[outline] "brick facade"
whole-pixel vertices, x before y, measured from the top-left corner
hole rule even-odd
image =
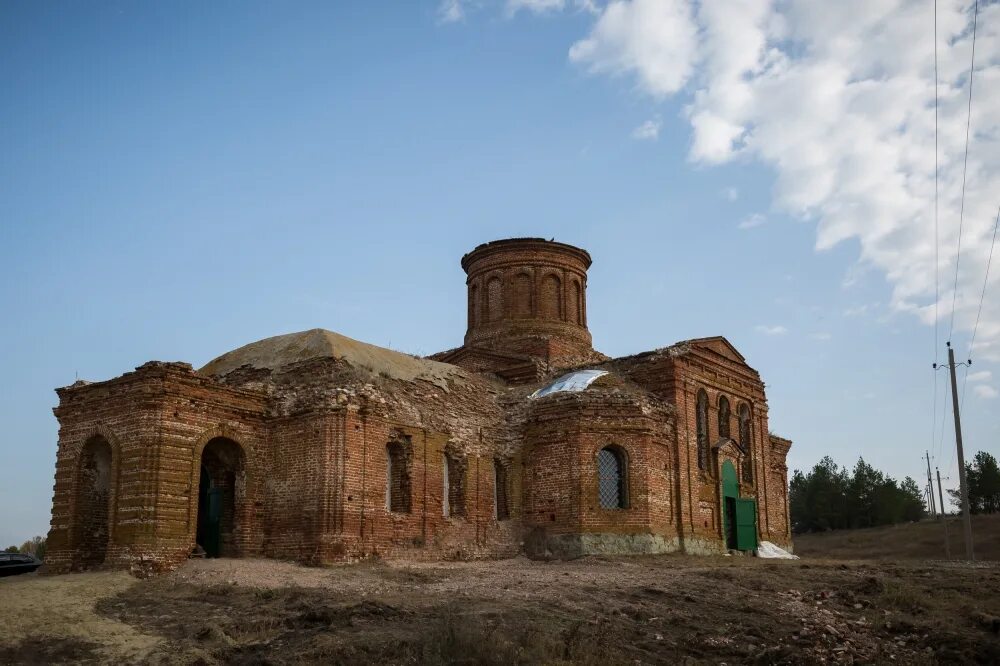
[[[371,346],[320,329],[264,340],[230,352],[197,371],[187,364],[151,362],[115,379],[57,389],[59,436],[47,570],[59,572],[105,565],[146,573],[173,568],[201,545],[210,555],[275,557],[317,564],[372,556],[419,559],[505,557],[521,553],[543,557],[570,557],[588,553],[722,552],[726,549],[720,469],[729,460],[739,472],[739,497],[756,501],[758,538],[791,547],[785,458],[792,443],[769,433],[764,385],[740,354],[722,337],[693,340],[630,357],[611,359],[594,350],[586,323],[586,280],[591,256],[576,247],[537,239],[514,239],[481,245],[461,260],[468,275],[468,328],[463,347],[422,359]],[[532,394],[568,370],[600,369],[606,372],[584,390],[556,392],[536,399]],[[707,396],[707,428],[698,426],[698,395]],[[601,456],[610,471],[598,478]]]

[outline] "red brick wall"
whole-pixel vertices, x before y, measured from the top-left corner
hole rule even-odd
[[[344,476],[341,480],[342,514],[333,544],[324,559],[371,556],[416,558],[421,559],[482,557],[511,555],[517,552],[520,517],[516,461],[510,461],[511,478],[510,517],[506,520],[496,520],[494,512],[493,446],[488,441],[481,447],[464,448],[464,516],[455,505],[450,516],[444,515],[445,473],[445,450],[455,447],[448,434],[400,425],[354,409],[349,411]],[[408,437],[411,445],[409,497],[410,512],[391,512],[386,505],[388,443]]]
[[[228,436],[243,445],[247,454],[247,479],[262,477],[260,454],[264,448],[261,420],[265,401],[261,397],[219,386],[207,378],[198,376],[185,364],[149,363],[113,381],[60,389],[60,405],[55,410],[60,426],[49,551],[46,558],[47,569],[55,572],[101,565],[87,556],[75,526],[95,520],[95,508],[79,501],[81,486],[82,445],[98,434],[109,442],[112,454],[108,527],[109,539],[103,564],[146,572],[168,568],[187,557],[194,542],[201,449],[214,434]],[[252,510],[258,488],[248,483],[246,498],[237,509],[245,512],[232,520],[243,528],[229,538],[234,553],[247,554],[254,552],[250,545],[259,533]]]
[[[782,473],[787,449],[777,452],[768,441],[767,404],[763,385],[757,373],[733,355],[719,339],[696,341],[675,352],[650,353],[616,361],[617,365],[628,377],[674,404],[678,411],[677,440],[680,478],[680,502],[681,526],[689,539],[708,542],[721,540],[721,514],[718,471],[719,460],[711,460],[706,470],[699,470],[697,463],[697,391],[706,390],[709,407],[709,442],[714,445],[720,439],[719,422],[720,397],[727,398],[731,407],[729,424],[730,436],[739,440],[739,409],[746,404],[751,412],[751,436],[750,459],[753,471],[753,483],[747,483],[741,478],[740,495],[757,499],[759,538],[787,545],[791,541],[787,516],[787,472]]]
[[[239,461],[208,467],[232,500],[226,507],[224,555],[262,555],[317,563],[371,556],[419,558],[496,557],[518,553],[524,540],[530,552],[656,552],[678,548],[698,552],[721,548],[717,460],[704,472],[696,467],[695,394],[700,387],[710,393],[710,440],[718,439],[717,398],[724,393],[735,407],[746,402],[753,410],[754,483],[742,486],[741,494],[758,498],[761,537],[788,545],[786,441],[768,436],[763,388],[753,374],[705,353],[675,355],[663,353],[619,360],[612,366],[640,389],[617,383],[529,402],[530,387],[506,395],[504,408],[491,401],[487,387],[433,394],[415,385],[396,385],[393,402],[347,397],[332,406],[316,395],[313,408],[292,400],[289,413],[273,414],[274,401],[263,394],[221,385],[178,364],[150,364],[110,382],[60,390],[60,432],[49,563],[54,571],[96,566],[101,543],[106,543],[106,563],[144,572],[172,567],[188,556],[196,537],[202,450],[223,438],[240,452]],[[597,454],[606,445],[618,446],[627,456],[628,508],[604,509],[598,501]],[[392,512],[386,506],[388,443],[407,442],[409,512]],[[106,439],[111,453],[106,491],[92,492],[84,471],[94,466],[80,450],[97,436]],[[496,519],[496,460],[507,470],[508,519]],[[445,484],[446,450],[454,457],[450,474],[462,474],[461,483]],[[392,418],[416,406],[409,418],[436,427],[415,426]],[[451,513],[443,506],[448,489]],[[98,524],[108,524],[105,538]]]
[[[725,454],[750,464],[753,478],[741,483],[740,494],[757,499],[759,538],[790,545],[786,457],[791,442],[769,435],[766,398],[760,377],[722,338],[708,338],[612,361],[592,350],[586,324],[585,285],[590,256],[578,248],[536,239],[518,239],[480,246],[462,260],[469,277],[469,347],[450,352],[493,378],[459,373],[446,383],[398,380],[331,357],[290,363],[275,370],[245,367],[221,378],[202,376],[185,364],[152,362],[114,380],[59,389],[58,417],[60,428],[47,567],[54,572],[109,564],[145,573],[174,567],[189,555],[197,538],[199,485],[203,459],[216,485],[225,489],[223,555],[268,556],[318,564],[362,557],[448,558],[503,557],[525,550],[535,554],[574,555],[590,552],[716,552],[723,549],[719,486],[720,398],[730,403],[729,433],[740,440],[738,415],[744,405],[751,411],[749,454],[722,441]],[[535,385],[513,386],[555,376],[561,367],[601,363],[612,372],[585,391],[529,400]],[[627,459],[627,508],[609,509],[600,506],[597,457],[610,444]],[[709,464],[698,469],[695,398],[701,389],[709,396]],[[406,474],[395,478],[393,509],[387,506],[389,447],[399,442]],[[508,510],[497,513],[498,496]],[[497,489],[499,464],[504,488]]]
[[[676,548],[675,481],[672,462],[672,417],[663,412],[656,418],[645,412],[635,397],[620,393],[593,392],[557,394],[539,400],[533,405],[526,433],[526,465],[524,485],[526,546],[531,554],[575,555],[590,552],[658,552]],[[603,508],[599,499],[598,453],[610,445],[624,455],[627,501],[626,508]]]

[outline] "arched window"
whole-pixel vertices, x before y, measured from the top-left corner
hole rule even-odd
[[[478,285],[473,284],[470,289],[469,296],[469,307],[468,322],[470,329],[476,326],[478,322],[479,304]]]
[[[509,482],[508,475],[508,467],[499,459],[494,459],[494,482],[495,516],[497,520],[505,520],[509,518],[508,487]]]
[[[724,396],[719,398],[718,413],[718,429],[720,438],[731,438],[730,425],[730,420],[731,414],[729,400]]]
[[[514,277],[513,300],[511,307],[513,317],[518,318],[530,318],[532,314],[532,279],[530,275],[526,273],[519,273]]]
[[[400,513],[411,513],[411,503],[410,459],[408,443],[393,441],[386,446],[387,458],[387,473],[386,506],[389,511]]]
[[[555,275],[549,274],[542,280],[539,303],[540,316],[549,319],[561,319],[562,315],[562,291],[560,279]]]
[[[579,281],[574,278],[571,282],[569,297],[567,301],[567,313],[566,320],[577,325],[582,325],[582,309],[580,304],[581,296],[581,290]]]
[[[709,426],[709,417],[708,413],[709,403],[707,394],[702,388],[697,392],[696,415],[697,449],[698,469],[705,470],[708,466],[709,436],[708,432]]]
[[[451,453],[444,453],[443,458],[443,475],[444,479],[443,492],[443,504],[444,516],[462,517],[466,516],[465,497],[465,460]]]
[[[745,404],[741,404],[738,411],[739,423],[739,442],[745,453],[742,469],[742,473],[743,481],[747,483],[753,483],[753,457],[751,413],[749,407]]]
[[[624,509],[628,507],[627,486],[626,480],[627,474],[627,467],[625,453],[616,446],[609,446],[604,448],[599,452],[597,460],[598,474],[598,490],[600,506],[606,509]]]
[[[486,321],[496,321],[502,319],[503,305],[502,283],[499,277],[493,276],[487,282],[484,304],[485,303]]]

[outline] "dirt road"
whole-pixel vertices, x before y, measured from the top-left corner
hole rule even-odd
[[[570,562],[534,562],[523,559],[487,562],[410,564],[366,563],[321,569],[263,560],[194,560],[172,574],[137,582],[123,574],[105,573],[0,580],[0,606],[16,620],[0,629],[0,663],[141,663],[158,664],[437,663],[548,664],[567,663],[1000,663],[1000,569],[986,565],[977,568],[931,563],[765,561],[752,558],[667,558],[587,558]]]

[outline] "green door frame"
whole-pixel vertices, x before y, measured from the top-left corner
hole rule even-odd
[[[739,498],[739,483],[735,467],[730,460],[725,460],[722,465],[721,475],[722,491],[722,515],[723,535],[727,548],[735,547],[738,551],[751,551],[757,548],[756,519],[756,500],[749,498]],[[730,539],[730,528],[735,530],[734,539]],[[730,526],[730,520],[735,524]]]
[[[738,482],[735,468],[731,461],[725,460],[722,465],[721,475],[722,495],[721,513],[722,517],[722,536],[727,549],[735,549],[738,544],[738,535],[735,531],[739,525],[735,519],[735,503],[739,495]]]

